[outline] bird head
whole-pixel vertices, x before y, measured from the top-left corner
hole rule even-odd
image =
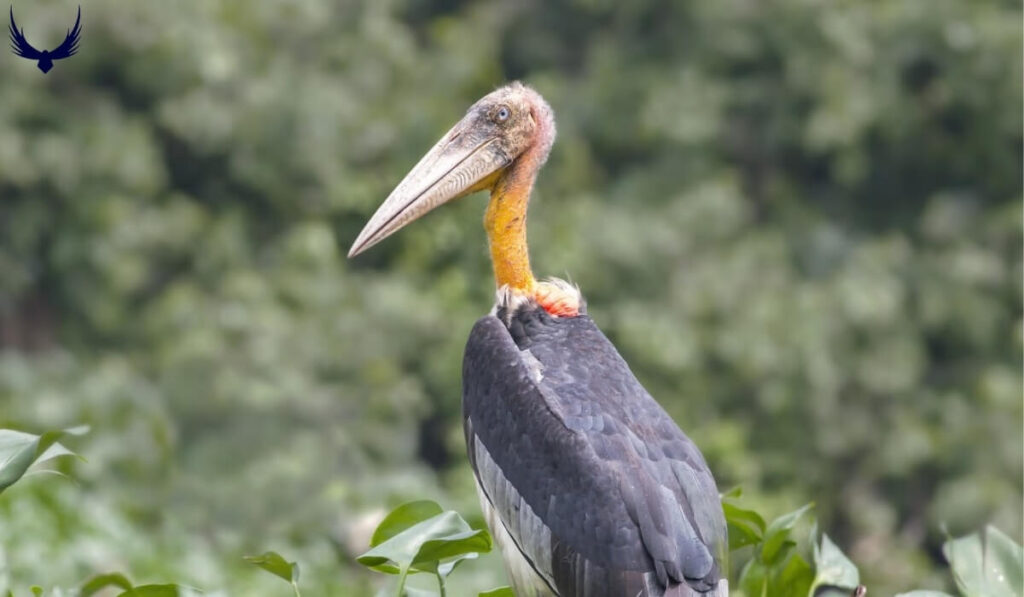
[[[403,179],[374,214],[357,238],[349,252],[349,258],[359,254],[440,205],[478,191],[493,190],[499,185],[532,184],[534,175],[549,153],[555,137],[553,111],[540,95],[529,87],[516,82],[493,91],[472,105],[461,120],[437,142]]]

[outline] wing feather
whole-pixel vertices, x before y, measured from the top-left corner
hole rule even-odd
[[[482,488],[500,513],[512,497],[524,501],[550,531],[551,546],[534,545],[513,536],[531,562],[544,555],[552,561],[536,565],[557,587],[559,595],[685,595],[681,587],[702,593],[718,587],[724,563],[725,525],[714,481],[699,451],[636,380],[614,348],[587,316],[553,319],[540,309],[516,315],[508,327],[495,316],[479,319],[467,344],[464,366],[464,414],[471,461],[478,441],[517,495],[509,496],[502,484],[482,482]]]

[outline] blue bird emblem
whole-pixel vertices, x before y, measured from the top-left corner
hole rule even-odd
[[[19,30],[14,19],[13,5],[10,10],[10,23],[9,27],[11,47],[12,51],[17,55],[24,58],[37,61],[37,67],[45,74],[53,68],[53,61],[70,57],[77,53],[79,38],[81,31],[81,10],[79,5],[77,19],[73,28],[69,30],[63,42],[55,49],[51,51],[44,50],[40,51],[35,48],[26,40],[23,29]]]

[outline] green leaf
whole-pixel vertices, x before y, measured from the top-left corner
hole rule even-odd
[[[1009,593],[1018,596],[1024,595],[1024,548],[993,526],[986,526],[986,572],[998,586],[1005,586]]]
[[[47,431],[41,435],[36,435],[8,429],[0,429],[0,493],[18,481],[34,463],[43,462],[59,456],[75,454],[57,442],[64,435],[82,435],[88,431],[88,427],[81,426],[62,430]]]
[[[510,586],[504,586],[479,593],[477,597],[516,597]]]
[[[748,545],[753,545],[759,543],[761,538],[747,526],[740,526],[728,523],[728,530],[729,550],[734,551],[742,548]]]
[[[44,590],[41,586],[37,585],[31,585],[30,590],[34,596],[39,597],[43,594]]]
[[[813,506],[812,502],[794,511],[777,518],[770,523],[765,531],[760,557],[763,563],[770,566],[777,561],[781,561],[790,547],[796,544],[789,538],[793,528],[797,522]]]
[[[752,558],[746,564],[741,572],[738,582],[740,588],[746,597],[767,597],[768,593],[768,568],[756,558]]]
[[[966,597],[1018,597],[1021,593],[1022,578],[1024,574],[1021,547],[993,527],[987,527],[984,536],[979,532],[964,537],[948,540],[943,547],[943,551],[951,566],[955,581],[961,593]]]
[[[399,533],[416,524],[442,513],[442,507],[435,502],[428,500],[420,500],[402,504],[388,514],[375,530],[370,542],[370,546],[374,547],[393,537]]]
[[[797,554],[792,554],[781,569],[774,570],[770,578],[768,595],[775,597],[804,597],[809,595],[814,576],[814,571],[804,558]]]
[[[453,534],[445,537],[424,542],[413,564],[421,564],[435,561],[439,562],[462,556],[475,557],[481,553],[486,553],[490,551],[492,544],[489,534],[484,529],[471,529],[464,532]]]
[[[448,576],[457,565],[464,561],[477,558],[480,552],[471,552],[457,557],[445,562],[438,563],[436,572],[440,577],[439,582],[443,584],[444,578]]]
[[[825,586],[831,586],[846,589],[847,594],[860,584],[858,569],[824,532],[820,544],[815,543],[813,553],[816,572],[813,582],[812,590]]]
[[[762,517],[755,511],[741,508],[723,500],[722,505],[728,527],[729,549],[734,550],[749,545],[759,543],[763,538],[766,525]]]
[[[256,556],[243,556],[244,560],[259,567],[288,582],[292,585],[294,593],[298,597],[300,593],[298,585],[300,574],[299,565],[295,562],[289,562],[281,555],[273,551],[267,551],[260,555]]]
[[[299,578],[299,568],[297,563],[293,562],[288,562],[284,557],[273,551],[269,551],[257,556],[243,556],[244,560],[261,568],[291,583],[297,583]]]
[[[90,597],[102,589],[113,586],[126,590],[131,589],[133,585],[124,575],[117,573],[108,573],[94,576],[81,585],[79,592],[80,597]]]
[[[474,557],[491,550],[491,538],[484,529],[473,530],[456,512],[447,511],[412,525],[379,544],[357,558],[360,563],[380,572],[400,575],[400,585],[408,573],[428,572],[444,576],[461,560]]]
[[[915,590],[908,592],[899,594],[894,597],[954,597],[947,593],[939,591],[929,590]]]
[[[739,499],[742,495],[742,486],[737,486],[720,495],[720,500],[733,499]]]
[[[985,588],[983,547],[980,534],[976,533],[956,539],[949,539],[943,546],[943,552],[952,569],[953,575],[960,592],[966,597],[981,597],[986,595]]]

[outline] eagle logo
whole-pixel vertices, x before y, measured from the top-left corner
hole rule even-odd
[[[53,67],[53,61],[70,57],[77,53],[79,38],[81,31],[81,10],[79,5],[77,18],[73,29],[69,30],[63,42],[55,49],[51,51],[44,50],[40,51],[35,48],[26,40],[23,29],[19,30],[14,19],[13,6],[11,6],[9,31],[12,51],[17,55],[24,58],[37,61],[37,67],[44,73],[48,73]]]

